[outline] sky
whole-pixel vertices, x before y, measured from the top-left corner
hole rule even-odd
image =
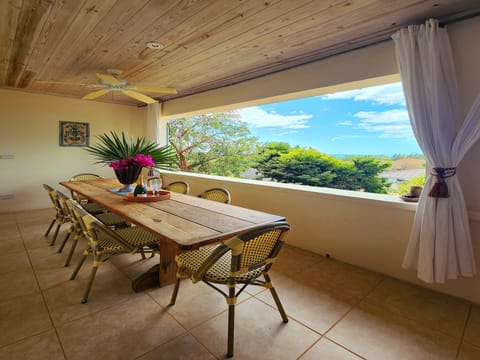
[[[413,134],[408,115],[401,83],[383,85],[277,103],[238,109],[241,120],[248,125],[253,135],[258,137],[260,141],[277,141],[286,142],[293,146],[312,147],[323,153],[337,155],[370,155],[417,154],[421,153]]]

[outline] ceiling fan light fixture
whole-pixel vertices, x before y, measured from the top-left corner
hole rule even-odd
[[[156,42],[147,42],[146,45],[147,48],[158,50],[163,49],[165,46],[163,44]]]

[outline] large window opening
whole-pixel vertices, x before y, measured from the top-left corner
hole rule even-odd
[[[396,195],[406,194],[411,185],[423,185],[425,174],[425,160],[412,132],[401,83],[376,86],[222,112],[172,120],[168,123],[169,141],[179,155],[178,169],[183,171],[215,175],[272,181]]]

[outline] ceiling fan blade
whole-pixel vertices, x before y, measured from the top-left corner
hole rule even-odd
[[[113,76],[109,74],[96,73],[96,76],[100,79],[104,81],[106,83],[113,85],[121,85],[121,83],[118,79]]]
[[[164,93],[173,94],[177,94],[177,90],[172,88],[162,87],[139,86],[128,86],[128,89],[135,90],[137,90],[149,92]]]
[[[111,91],[111,89],[104,89],[96,91],[95,91],[88,94],[81,98],[84,99],[93,99],[102,96]]]
[[[155,103],[158,101],[148,96],[132,90],[121,89],[122,92],[131,97],[142,102],[149,104]]]

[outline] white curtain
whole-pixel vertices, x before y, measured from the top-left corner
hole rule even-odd
[[[157,143],[161,144],[160,133],[160,121],[161,105],[158,101],[157,103],[148,104],[147,127],[147,134],[146,138]]]
[[[456,174],[456,168],[468,150],[480,138],[480,96],[478,96],[458,132],[456,131],[457,109],[455,68],[447,31],[439,27],[437,21],[432,19],[422,25],[410,26],[395,33],[392,37],[394,42],[410,118],[414,134],[427,160],[427,174],[424,189],[421,195],[403,264],[404,268],[416,268],[418,277],[424,281],[442,283],[449,279],[455,279],[458,275],[471,277],[475,275],[476,269],[471,240],[467,212],[462,190]]]

